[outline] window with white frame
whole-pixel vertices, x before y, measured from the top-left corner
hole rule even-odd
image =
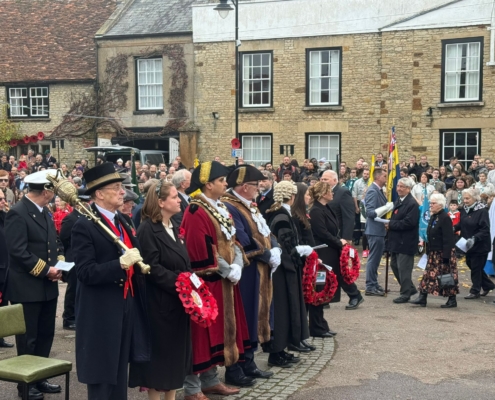
[[[245,134],[241,136],[242,142],[243,157],[245,164],[254,164],[255,166],[259,166],[268,162],[271,162],[272,150],[272,139],[271,135],[248,135]]]
[[[463,129],[461,130],[440,130],[441,138],[441,159],[443,164],[449,164],[450,158],[454,156],[458,158],[458,161],[464,165],[467,170],[469,164],[473,160],[475,155],[480,153],[480,137],[481,133],[479,129]]]
[[[161,57],[156,59],[137,59],[137,84],[138,110],[163,110],[163,72],[162,61]]]
[[[272,99],[272,53],[242,53],[242,62],[242,107],[270,107]]]
[[[340,135],[335,133],[308,133],[307,136],[307,158],[311,159],[312,158],[319,160],[323,158],[332,163],[333,170],[336,170],[336,166],[337,156],[340,151]]]
[[[10,117],[15,118],[40,117],[49,117],[49,91],[48,87],[34,86],[32,87],[12,87],[8,88],[9,112]]]
[[[311,49],[307,51],[308,84],[308,105],[313,106],[340,105],[340,93],[341,51],[339,47],[338,49]]]
[[[443,41],[443,80],[442,101],[447,102],[476,101],[481,101],[482,85],[482,66],[483,38],[468,38],[470,39],[448,40]]]

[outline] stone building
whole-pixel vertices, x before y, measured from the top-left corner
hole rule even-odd
[[[95,35],[98,49],[98,86],[101,100],[100,115],[116,118],[112,123],[104,123],[99,126],[98,137],[109,139],[112,143],[146,149],[163,151],[167,162],[171,161],[180,154],[185,165],[192,166],[196,154],[197,129],[194,124],[193,78],[194,68],[192,34],[192,16],[191,5],[195,0],[127,0],[122,8],[116,11]]]
[[[239,2],[239,132],[245,161],[257,164],[271,160],[275,165],[281,161],[280,146],[294,145],[294,158],[324,157],[335,163],[338,156],[352,165],[360,155],[369,160],[372,153],[387,152],[390,128],[395,125],[401,160],[412,154],[425,154],[433,165],[445,161],[454,154],[467,163],[477,152],[487,157],[493,154],[495,143],[494,103],[495,69],[489,62],[491,41],[489,28],[492,4],[481,0],[415,0],[342,2],[337,0],[253,0]],[[210,159],[217,155],[230,160],[230,140],[235,134],[235,82],[234,11],[223,20],[213,9],[217,4],[193,5],[193,34],[195,65],[194,98],[196,110],[196,124],[201,132],[199,139],[200,158]]]
[[[19,123],[22,135],[33,135],[43,131],[45,139],[41,141],[11,148],[9,153],[19,156],[32,149],[36,152],[43,152],[49,148],[53,155],[62,162],[72,163],[75,159],[89,156],[82,149],[96,142],[90,127],[81,137],[79,132],[67,128],[63,125],[69,117],[65,115],[75,109],[74,103],[93,96],[96,77],[96,55],[93,37],[95,33],[117,7],[117,0],[86,0],[81,2],[50,0],[42,1],[20,0],[6,0],[0,2],[0,47],[2,55],[0,59],[0,106],[8,105],[8,118]],[[93,120],[85,119],[85,126],[91,126]],[[89,115],[94,116],[96,111],[91,109]]]

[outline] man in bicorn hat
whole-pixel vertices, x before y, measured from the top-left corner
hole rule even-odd
[[[130,249],[124,253],[103,228],[87,218],[79,218],[73,228],[71,242],[77,277],[76,310],[76,361],[78,378],[80,382],[87,384],[88,400],[118,400],[127,399],[128,363],[149,361],[150,351],[144,276],[136,264],[142,260],[139,251],[139,244],[133,230],[118,209],[122,206],[125,192],[123,185],[124,178],[115,171],[112,163],[103,163],[83,173],[88,187],[85,194],[92,198],[91,211]]]
[[[253,201],[257,194],[259,181],[267,179],[257,168],[249,165],[237,167],[227,178],[229,190],[221,199],[227,207],[233,218],[236,229],[236,239],[243,248],[243,254],[245,261],[242,278],[239,284],[250,335],[251,348],[245,350],[245,363],[239,363],[226,368],[226,380],[234,381],[243,375],[256,378],[269,378],[274,373],[258,369],[254,359],[254,353],[259,343],[266,343],[270,341],[270,306],[272,298],[272,283],[270,277],[271,269],[277,267],[280,263],[280,252],[278,248],[271,251],[272,247],[278,247],[277,243],[259,210]]]
[[[57,237],[55,226],[49,215],[46,207],[54,197],[53,187],[45,176],[53,169],[33,173],[24,179],[29,186],[29,191],[7,214],[5,220],[5,230],[7,249],[10,261],[7,285],[7,297],[12,304],[22,304],[25,318],[26,328],[26,334],[16,336],[17,354],[22,355],[26,354],[43,357],[49,357],[55,332],[55,323],[58,293],[58,281],[63,273],[55,267],[58,259],[63,259],[62,246]],[[43,399],[43,393],[57,393],[61,391],[61,386],[48,383],[45,379],[29,389],[29,400]]]
[[[206,329],[196,324],[191,325],[193,348],[193,373],[202,375],[189,375],[184,381],[185,400],[207,400],[206,394],[230,395],[239,393],[239,390],[227,387],[218,381],[216,365],[231,366],[244,359],[245,349],[251,345],[240,290],[237,284],[241,278],[243,261],[242,250],[236,243],[234,222],[227,208],[220,200],[227,187],[226,177],[231,171],[216,161],[203,163],[194,170],[189,188],[186,193],[190,194],[199,189],[201,193],[193,198],[184,214],[182,225],[192,268],[196,274],[203,279],[217,302],[219,310],[224,310],[218,316],[216,322]],[[254,384],[256,380],[243,374],[234,381],[239,386],[249,386]]]

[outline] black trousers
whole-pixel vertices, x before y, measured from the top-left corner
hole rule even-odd
[[[22,303],[26,327],[26,333],[22,335],[16,335],[17,355],[33,355],[48,358],[51,350],[55,331],[55,323],[57,303],[57,298],[52,300],[40,302]],[[14,305],[19,303],[11,302]]]
[[[135,304],[136,299],[129,294],[125,302],[121,341],[120,356],[118,364],[117,379],[116,385],[105,383],[87,385],[88,400],[123,400],[127,399],[128,375],[128,367],[130,356],[130,350],[132,342],[132,326],[134,322]]]
[[[348,295],[351,300],[360,296],[360,292],[355,283],[349,284],[344,281],[341,274],[340,265],[333,269],[333,273],[334,272],[337,278],[338,282],[338,288],[333,299],[332,299],[331,303],[340,302],[341,298],[341,289]]]
[[[471,274],[472,286],[469,293],[476,294],[480,294],[481,289],[486,290],[491,290],[495,289],[495,285],[485,272],[484,269],[487,259],[488,254],[470,254],[469,251],[466,255],[466,263],[471,270]]]
[[[330,329],[328,324],[324,317],[324,305],[314,306],[315,305],[305,304],[309,314],[309,330],[310,336],[316,337],[320,336],[324,333],[328,332]]]
[[[244,357],[245,361],[241,363],[238,362],[231,366],[226,367],[225,376],[227,378],[234,379],[238,379],[243,377],[247,373],[254,371],[257,367],[257,366],[254,360],[254,351],[251,347],[250,349],[245,349]]]
[[[75,324],[75,304],[77,281],[77,276],[74,267],[68,273],[66,279],[67,285],[65,297],[64,301],[64,305],[63,320],[64,324]]]

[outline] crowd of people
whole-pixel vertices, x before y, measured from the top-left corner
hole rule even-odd
[[[217,157],[188,170],[178,157],[169,164],[151,165],[135,162],[138,184],[132,184],[130,161],[107,162],[104,156],[98,155],[94,168],[85,160],[59,165],[49,151],[43,155],[30,153],[19,158],[3,156],[0,168],[0,241],[5,250],[0,261],[0,305],[23,304],[27,333],[16,336],[17,353],[49,357],[53,341],[59,280],[67,281],[62,328],[76,331],[76,358],[78,379],[87,386],[89,400],[127,399],[127,387],[146,391],[150,400],[175,399],[176,390],[183,387],[185,400],[204,400],[208,394],[232,395],[262,379],[269,379],[274,372],[261,370],[254,359],[258,348],[269,354],[268,365],[289,368],[301,361],[300,355],[316,350],[309,337],[329,338],[336,335],[324,317],[324,304],[306,304],[303,289],[303,266],[315,250],[320,263],[333,270],[338,286],[331,302],[340,302],[342,290],[349,296],[345,310],[355,310],[365,301],[357,285],[343,278],[340,259],[343,249],[351,246],[366,259],[365,296],[385,296],[385,289],[379,281],[378,268],[385,252],[390,255],[392,270],[400,286],[400,295],[392,301],[426,307],[428,294],[449,298],[442,308],[456,308],[459,290],[457,260],[462,255],[471,271],[472,286],[465,300],[487,295],[495,286],[485,270],[495,234],[495,163],[477,156],[467,170],[453,157],[448,166],[430,167],[425,155],[402,164],[396,187],[397,201],[387,201],[388,166],[382,154],[377,154],[373,166],[361,158],[352,167],[343,162],[335,169],[326,159],[297,161],[286,156],[276,169],[270,162],[258,167],[239,161],[237,166],[227,166]],[[201,278],[218,305],[216,322],[206,327],[191,321],[177,292],[177,281],[184,274],[191,274],[190,285],[198,285],[196,277]],[[101,226],[84,216],[84,211],[63,202],[46,176],[47,171],[58,167],[77,190],[79,198],[128,249],[123,252]],[[423,246],[426,260],[422,281],[416,287],[411,277],[418,249],[413,243]],[[29,399],[43,399],[43,393],[59,393],[62,387],[44,380],[29,388]],[[56,267],[59,258],[76,264],[66,273]],[[420,240],[420,220],[429,211],[424,242]],[[226,366],[225,384],[218,379],[218,365]],[[455,247],[460,238],[465,239],[464,253]],[[0,338],[0,347],[15,346]],[[429,210],[421,209],[428,198]],[[151,267],[146,275],[143,265]]]

